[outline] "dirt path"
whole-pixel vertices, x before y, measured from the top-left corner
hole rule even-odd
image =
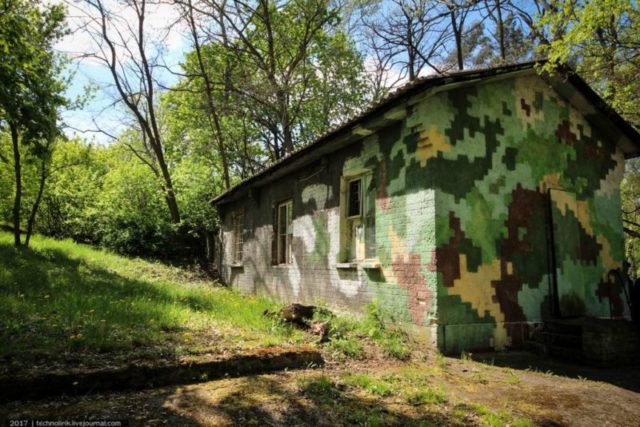
[[[380,358],[328,364],[320,369],[225,379],[184,386],[176,386],[136,392],[104,394],[33,402],[14,402],[0,406],[0,419],[8,417],[105,418],[128,418],[132,425],[359,425],[458,425],[631,426],[640,426],[640,368],[617,370],[596,370],[551,362],[526,355],[515,355],[486,358],[484,363],[429,355],[421,360],[402,362]]]

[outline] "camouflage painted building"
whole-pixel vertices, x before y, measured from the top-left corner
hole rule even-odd
[[[623,175],[625,158],[637,155],[640,136],[573,73],[539,76],[530,63],[422,79],[402,88],[368,111],[215,198],[223,223],[221,269],[224,282],[244,292],[268,295],[279,300],[312,304],[320,301],[332,307],[356,312],[374,300],[447,352],[518,347],[527,338],[533,325],[551,317],[586,316],[615,319],[629,315],[620,286],[608,281],[608,271],[620,267],[624,257],[619,184]]]

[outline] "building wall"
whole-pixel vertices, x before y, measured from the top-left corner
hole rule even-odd
[[[407,121],[399,123],[329,156],[325,162],[320,161],[256,191],[251,196],[222,207],[224,259],[230,260],[232,247],[231,214],[242,207],[245,212],[244,261],[242,267],[233,267],[223,262],[222,270],[225,282],[245,292],[263,294],[280,300],[314,304],[322,302],[345,311],[362,312],[365,305],[374,301],[400,321],[418,326],[426,339],[434,339],[423,326],[435,325],[437,277],[433,256],[435,249],[435,191],[425,188],[405,190],[405,175],[391,178],[386,175],[395,169],[398,161],[410,156],[403,141],[413,135]],[[356,268],[342,268],[340,234],[341,221],[340,206],[341,177],[369,169],[375,190],[371,196],[375,206],[375,246],[380,268],[366,268],[361,264]],[[289,198],[293,198],[293,261],[291,265],[271,265],[271,244],[273,229],[273,207]]]
[[[440,107],[441,116],[434,120],[443,142],[438,153],[427,161],[437,201],[437,263],[440,276],[438,292],[438,314],[440,347],[449,351],[518,346],[528,335],[533,324],[552,315],[550,270],[557,269],[560,316],[617,317],[627,314],[620,286],[608,282],[608,271],[620,267],[624,257],[619,186],[624,170],[624,156],[613,142],[615,135],[602,135],[588,123],[584,114],[569,105],[538,77],[529,76],[450,91]],[[548,224],[554,224],[552,237]]]
[[[448,352],[518,346],[532,324],[549,315],[551,309],[550,286],[551,254],[556,253],[562,311],[602,317],[625,315],[619,288],[614,289],[607,283],[607,271],[620,266],[623,255],[619,186],[624,167],[623,155],[608,138],[590,127],[586,119],[535,75],[473,85],[435,94],[421,101],[409,100],[405,119],[289,176],[252,192],[244,199],[221,207],[226,260],[231,259],[231,211],[245,208],[244,264],[239,268],[223,263],[224,281],[245,292],[265,294],[283,301],[319,303],[354,311],[375,300],[400,320],[416,326]],[[375,246],[380,269],[339,269],[341,242],[341,176],[370,169],[375,191]],[[288,198],[293,198],[293,261],[291,265],[271,266],[273,206]],[[556,246],[550,251],[549,219],[556,221]],[[548,189],[566,190],[553,192],[551,208],[547,202]]]

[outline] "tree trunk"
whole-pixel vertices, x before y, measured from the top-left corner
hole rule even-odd
[[[21,162],[19,146],[19,137],[17,128],[15,124],[10,123],[10,130],[13,148],[15,181],[15,190],[13,212],[14,243],[15,247],[21,246],[20,214],[22,190],[21,173]]]
[[[293,138],[292,139],[291,125],[287,119],[283,125],[283,144],[285,151],[285,155],[290,153],[294,151]]]
[[[406,36],[408,51],[408,63],[409,77],[409,81],[413,81],[417,78],[415,70],[416,57],[415,50],[413,46],[412,29],[412,23],[413,22],[409,21],[407,27],[407,31]]]
[[[177,202],[177,199],[176,199],[171,177],[163,155],[158,157],[158,164],[160,167],[164,182],[165,197],[170,214],[171,219],[174,224],[180,223],[181,219]]]
[[[502,18],[501,1],[503,0],[496,0],[496,7],[497,19],[498,33],[500,49],[500,57],[502,62],[506,62],[506,49],[504,31],[504,23]]]
[[[188,17],[194,43],[194,46],[197,58],[201,76],[204,80],[208,111],[209,115],[209,120],[212,122],[215,135],[213,139],[217,141],[218,150],[223,170],[223,178],[226,189],[230,188],[230,177],[225,145],[218,115],[215,109],[213,97],[213,88],[202,57],[200,44],[197,33],[195,21],[193,17],[193,10],[191,1],[188,2]]]
[[[29,246],[31,236],[33,232],[36,217],[42,198],[45,186],[46,180],[46,159],[44,156],[42,159],[40,175],[39,187],[37,196],[31,210],[28,222],[26,235],[25,240],[25,246]]]
[[[454,34],[455,41],[456,47],[457,61],[458,69],[463,71],[464,67],[462,47],[462,38],[461,29],[458,25],[456,14],[456,10],[454,6],[450,6],[450,14],[452,27]]]

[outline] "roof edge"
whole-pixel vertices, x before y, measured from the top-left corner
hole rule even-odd
[[[400,100],[429,88],[442,87],[455,83],[470,81],[476,79],[504,75],[529,70],[533,71],[536,65],[547,63],[545,59],[486,68],[460,71],[440,76],[422,77],[399,88],[378,103],[374,104],[362,112],[331,129],[311,142],[273,162],[258,172],[243,180],[212,199],[210,203],[217,205],[224,203],[236,193],[248,187],[271,172],[291,163],[313,149],[317,148],[322,143],[338,137],[357,125],[377,114],[386,108],[391,108]],[[597,110],[605,115],[638,148],[633,157],[640,156],[640,133],[617,112],[586,83],[573,69],[565,64],[557,68],[557,73],[565,77]]]

